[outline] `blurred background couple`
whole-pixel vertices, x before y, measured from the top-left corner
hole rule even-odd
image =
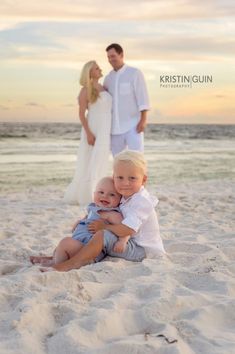
[[[74,176],[65,193],[64,198],[65,202],[72,204],[77,204],[84,206],[92,202],[94,190],[99,180],[108,174],[109,159],[110,149],[113,156],[125,149],[144,151],[144,130],[147,123],[147,112],[149,109],[149,100],[146,85],[143,74],[139,69],[129,66],[124,63],[124,53],[122,48],[119,44],[113,43],[106,48],[107,58],[113,69],[105,78],[103,86],[99,81],[102,76],[102,71],[98,64],[93,60],[86,63],[83,67],[81,72],[80,81],[81,89],[78,97],[79,111],[79,116],[82,126],[80,143],[78,151],[76,167]]]

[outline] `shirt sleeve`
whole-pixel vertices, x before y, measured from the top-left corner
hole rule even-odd
[[[108,90],[108,74],[104,79],[103,85],[106,90]]]
[[[134,82],[134,86],[135,94],[139,111],[148,110],[150,109],[149,100],[146,83],[143,75],[141,71],[139,70],[137,70]]]
[[[146,221],[153,210],[154,208],[151,202],[151,201],[148,200],[144,198],[140,198],[142,199],[137,201],[139,202],[135,204],[134,207],[130,208],[126,216],[122,221],[122,223],[132,229],[136,232],[138,231],[142,224]]]

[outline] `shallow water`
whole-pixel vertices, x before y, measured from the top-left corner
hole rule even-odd
[[[233,179],[235,175],[235,140],[221,139],[167,139],[158,141],[151,139],[146,134],[145,141],[145,153],[148,163],[149,184],[154,185],[160,183],[168,184],[215,179]],[[73,175],[76,162],[76,155],[79,144],[79,140],[67,140],[57,137],[57,139],[53,138],[3,138],[0,142],[1,155],[0,162],[0,187],[5,190],[11,190],[28,188],[39,185],[60,185],[65,187],[69,182]],[[110,174],[112,166],[112,158],[110,155]]]

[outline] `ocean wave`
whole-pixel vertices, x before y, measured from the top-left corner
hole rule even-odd
[[[235,125],[204,125],[166,124],[148,124],[145,131],[145,136],[147,139],[160,140],[173,139],[177,140],[194,139],[235,139]],[[0,123],[0,139],[45,139],[49,138],[54,139],[58,138],[66,140],[78,140],[80,137],[81,129],[81,125],[76,123]]]

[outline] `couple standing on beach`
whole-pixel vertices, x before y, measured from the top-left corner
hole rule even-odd
[[[76,171],[72,181],[65,192],[64,201],[70,204],[79,204],[83,206],[88,204],[92,201],[93,193],[99,180],[107,174],[110,146],[113,156],[114,156],[126,148],[138,151],[143,151],[143,132],[146,125],[147,115],[149,108],[149,104],[148,95],[144,78],[140,70],[126,65],[124,61],[123,49],[119,44],[113,43],[106,48],[108,60],[113,69],[105,78],[103,86],[98,82],[102,76],[102,72],[96,61],[90,61],[84,65],[80,78],[80,83],[82,87],[78,98],[79,106],[79,115],[82,126],[80,145],[78,151]],[[88,113],[86,118],[86,110]]]

